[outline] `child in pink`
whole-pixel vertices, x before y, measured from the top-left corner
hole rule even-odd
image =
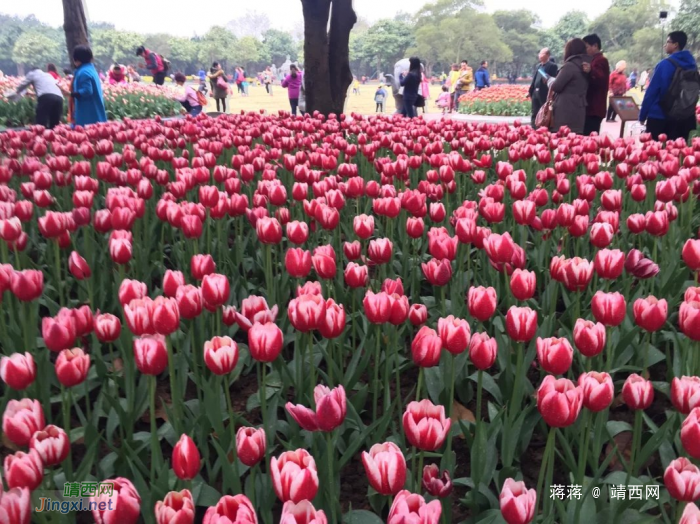
[[[445,114],[447,109],[449,109],[450,105],[450,99],[449,89],[447,85],[442,85],[442,92],[439,96],[436,102],[437,107],[442,109],[443,114]]]

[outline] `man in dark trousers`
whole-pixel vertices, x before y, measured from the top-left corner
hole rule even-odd
[[[584,126],[584,135],[589,136],[594,131],[599,133],[602,120],[606,115],[607,102],[609,86],[610,69],[608,61],[601,51],[601,41],[597,34],[590,34],[583,38],[586,48],[587,54],[590,59],[589,80],[589,84],[587,92],[587,97],[586,118]]]
[[[141,57],[145,60],[145,68],[151,72],[153,79],[153,83],[160,86],[164,84],[165,77],[167,72],[167,68],[166,64],[161,56],[142,46],[139,46],[136,51],[136,56]]]
[[[539,70],[543,69],[546,75],[550,77],[556,76],[558,69],[556,65],[551,59],[551,55],[548,48],[543,48],[538,54],[539,62],[535,67],[533,74],[533,79],[528,92],[528,96],[532,102],[532,111],[531,124],[535,128],[535,119],[542,105],[546,102],[549,91],[547,84],[547,79],[540,74]]]

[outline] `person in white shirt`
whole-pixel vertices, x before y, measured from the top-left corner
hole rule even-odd
[[[50,74],[43,71],[39,68],[32,68],[18,86],[14,96],[21,96],[26,89],[32,84],[37,97],[35,123],[51,129],[58,125],[63,115],[63,95],[55,79]]]

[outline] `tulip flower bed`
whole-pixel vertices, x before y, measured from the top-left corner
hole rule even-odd
[[[128,118],[151,118],[157,116],[172,116],[179,113],[180,104],[173,99],[175,93],[169,88],[160,88],[139,83],[133,83],[125,85],[103,85],[104,101],[108,119],[112,120]],[[35,99],[31,96],[26,96],[16,101],[12,101],[5,98],[4,93],[15,89],[21,79],[17,77],[4,77],[0,82],[0,126],[11,127],[20,127],[34,123],[35,109]],[[62,87],[66,90],[70,90],[69,82],[62,80]],[[67,112],[67,102],[64,106],[64,112]]]
[[[527,98],[528,86],[521,85],[501,84],[497,84],[485,89],[472,91],[460,97],[460,102],[459,113],[497,116],[529,116],[531,113],[531,103]]]
[[[586,137],[513,126],[384,117],[298,117],[247,114],[197,119],[124,121],[74,129],[8,131],[0,135],[0,322],[4,491],[0,489],[0,523],[94,522],[101,524],[264,524],[553,523],[700,522],[700,378],[700,240],[696,239],[700,143]],[[31,513],[48,493],[90,497],[92,513]],[[110,492],[95,492],[95,484],[109,482]]]

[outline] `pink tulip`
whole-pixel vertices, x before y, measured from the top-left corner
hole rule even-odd
[[[370,485],[379,493],[386,496],[395,495],[403,488],[406,480],[406,464],[405,459],[399,447],[395,444],[391,442],[384,442],[386,443],[373,445],[369,452],[362,452],[362,460]]]
[[[319,484],[318,476],[314,459],[306,450],[298,449],[299,450],[283,452],[279,457],[272,457],[270,464],[270,470],[273,487],[279,499],[283,502],[291,501],[297,503],[303,500],[313,500],[318,490]]]

